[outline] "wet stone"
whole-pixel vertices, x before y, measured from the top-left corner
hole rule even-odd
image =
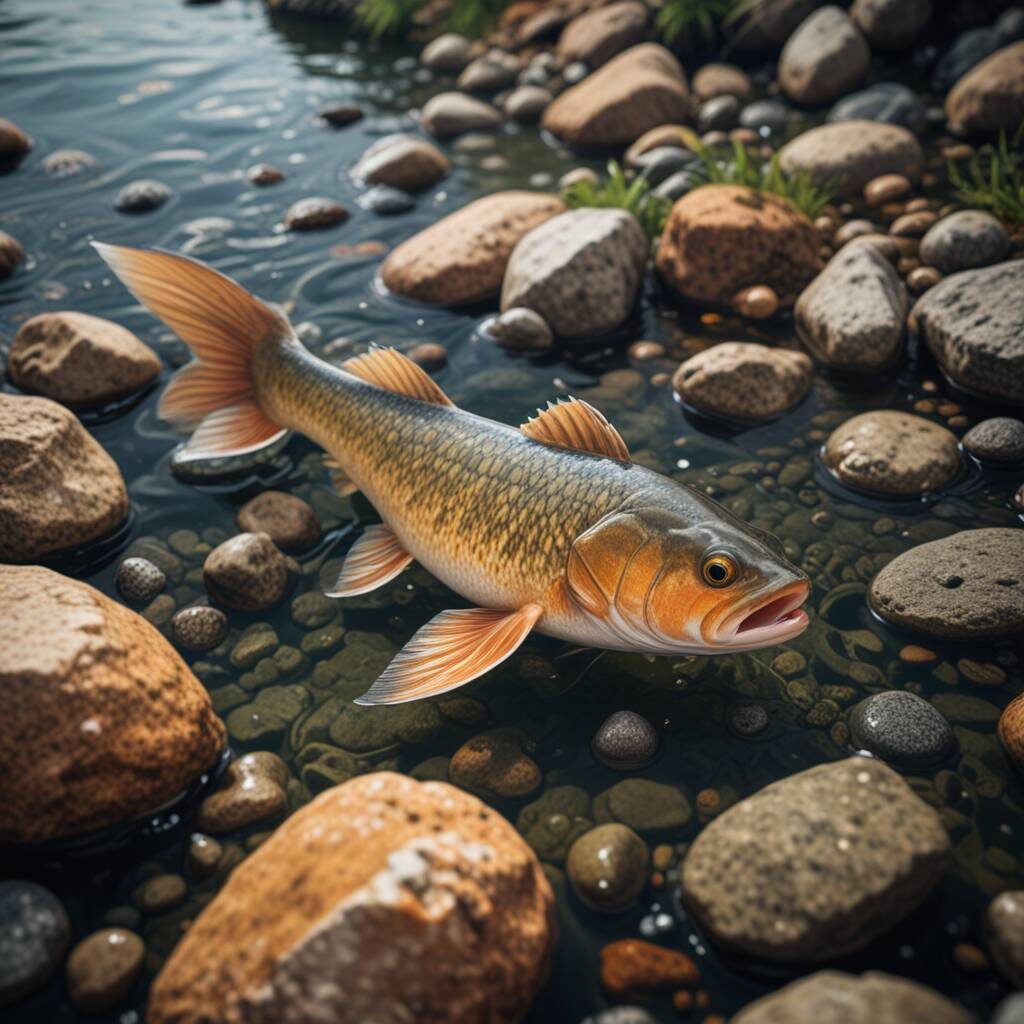
[[[226,541],[214,549],[205,560],[203,568],[204,581],[211,596],[228,607],[243,611],[258,612],[273,606],[282,598],[287,585],[287,570],[284,557],[266,533],[242,533]]]
[[[96,167],[98,162],[88,152],[72,149],[63,149],[55,151],[44,158],[42,166],[46,174],[55,179],[69,178]]]
[[[871,753],[896,767],[913,768],[931,767],[947,759],[956,748],[956,739],[948,723],[934,707],[917,695],[907,691],[894,690],[872,695],[851,710],[849,725],[854,745]]]
[[[983,462],[1015,462],[1024,460],[1024,422],[1010,417],[996,417],[982,421],[968,431],[962,439],[963,448],[973,456]]]
[[[598,826],[585,833],[571,847],[566,864],[569,880],[578,898],[590,909],[601,912],[614,913],[624,910],[633,904],[646,884],[649,856],[647,845],[633,830],[624,825],[615,823]]]
[[[605,946],[600,953],[600,972],[602,984],[607,993],[614,998],[668,992],[685,987],[695,987],[700,981],[699,971],[693,961],[683,953],[637,939],[624,939]]]
[[[991,265],[1005,258],[1010,250],[1010,238],[1004,226],[989,213],[978,210],[961,210],[941,219],[929,229],[922,239],[919,251],[920,258],[924,264],[935,268],[945,274]]]
[[[230,659],[232,666],[239,669],[248,669],[253,667],[261,660],[274,654],[279,645],[279,639],[275,631],[268,625],[264,623],[258,623],[245,631],[231,650]]]
[[[284,492],[271,490],[264,492],[245,503],[238,512],[237,523],[240,530],[251,533],[265,533],[281,551],[292,553],[304,552],[318,542],[322,534],[321,524],[310,506],[300,498]]]
[[[132,931],[117,927],[102,929],[90,935],[78,943],[71,952],[67,961],[66,974],[69,995],[75,1007],[86,1014],[102,1014],[114,1008],[128,995],[143,970],[146,950],[143,941]]]
[[[533,310],[525,307],[513,307],[487,323],[485,333],[501,348],[511,351],[531,353],[545,351],[551,348],[553,341],[553,335],[551,329],[543,318]]]
[[[277,184],[284,180],[285,175],[281,170],[270,164],[263,163],[251,166],[246,173],[247,180],[255,186],[264,187]]]
[[[120,189],[114,199],[114,206],[118,211],[131,214],[150,212],[160,208],[171,198],[172,192],[170,188],[161,182],[151,179],[141,179],[127,184]]]
[[[161,874],[142,882],[132,893],[131,902],[145,914],[158,914],[184,903],[187,893],[187,883],[182,876],[174,874]]]
[[[405,191],[386,185],[376,185],[368,190],[359,197],[358,202],[362,208],[378,215],[388,216],[400,214],[411,210],[415,205],[415,198]]]
[[[25,254],[23,247],[13,236],[4,231],[0,230],[0,280],[4,280],[12,274],[17,266],[24,262]]]
[[[171,618],[171,627],[172,635],[176,643],[187,650],[195,652],[203,652],[211,650],[223,642],[228,632],[228,620],[225,614],[219,610],[206,606],[197,606],[180,610]]]
[[[745,737],[754,736],[764,731],[769,723],[769,716],[767,710],[761,704],[739,704],[730,709],[728,721],[731,728],[738,734]]]
[[[69,943],[71,931],[67,915],[60,901],[48,890],[31,881],[0,881],[0,1007],[13,1002],[41,987],[60,962]]]
[[[323,594],[311,591],[300,595],[291,602],[291,618],[297,625],[306,629],[318,629],[325,626],[337,617],[338,607],[337,602]]]
[[[311,704],[312,699],[305,687],[298,685],[285,686],[267,686],[259,691],[252,703],[235,708],[227,717],[226,722],[229,734],[234,741],[243,745],[273,742],[282,735],[289,725],[299,717]]]
[[[333,200],[323,197],[310,197],[298,201],[288,208],[284,217],[284,226],[290,230],[303,231],[319,230],[332,227],[348,219],[350,213],[342,206]]]
[[[247,754],[229,765],[219,788],[201,803],[197,817],[197,825],[205,833],[221,835],[243,829],[278,816],[288,807],[285,787],[288,781],[288,771],[283,761],[273,753],[261,751]]]
[[[345,127],[354,123],[364,116],[362,108],[356,104],[350,103],[337,103],[320,109],[319,116],[333,127]]]
[[[219,866],[223,855],[223,846],[215,839],[200,832],[194,832],[189,838],[185,854],[184,864],[186,873],[191,877],[200,880],[204,879],[215,873]]]
[[[692,815],[691,805],[683,792],[674,786],[639,778],[631,778],[618,783],[597,797],[595,801],[595,815],[601,824],[609,820],[624,823],[641,834],[679,829],[689,821]]]
[[[542,779],[538,765],[522,750],[522,738],[516,729],[499,729],[483,733],[467,742],[453,754],[449,768],[450,782],[463,788],[499,797],[513,798],[525,796],[537,789]]]
[[[650,765],[657,753],[659,742],[657,731],[644,717],[631,711],[618,711],[609,717],[594,734],[591,747],[595,758],[608,767],[621,771],[634,771]]]
[[[149,602],[161,592],[166,584],[166,577],[163,571],[146,558],[131,557],[124,560],[117,569],[114,578],[115,585],[123,597],[129,601],[140,604]]]
[[[1005,891],[991,901],[985,916],[985,928],[988,947],[996,966],[1004,977],[1016,988],[1024,988],[1024,890]]]

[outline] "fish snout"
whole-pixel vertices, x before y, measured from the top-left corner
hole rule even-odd
[[[742,603],[740,608],[725,617],[716,631],[715,642],[724,647],[749,649],[779,644],[795,638],[807,627],[809,620],[802,606],[810,592],[810,581],[801,574],[800,578],[757,594]]]

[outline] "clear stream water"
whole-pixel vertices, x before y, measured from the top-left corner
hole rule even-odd
[[[953,837],[956,864],[920,911],[842,967],[883,969],[928,981],[985,1016],[1004,990],[994,973],[966,974],[950,960],[956,941],[980,943],[979,917],[991,893],[1023,885],[1024,792],[993,735],[999,711],[1021,687],[1020,644],[937,646],[935,666],[903,665],[896,654],[910,640],[871,617],[863,600],[864,585],[896,552],[959,528],[1016,523],[1007,500],[1017,480],[968,468],[950,492],[916,503],[872,503],[825,478],[814,455],[833,424],[870,407],[909,408],[939,376],[915,354],[900,371],[858,390],[820,376],[804,405],[774,424],[737,432],[690,421],[657,376],[717,340],[749,338],[796,344],[786,323],[766,334],[677,312],[649,281],[636,315],[619,337],[530,361],[505,354],[475,333],[488,308],[456,312],[426,309],[387,297],[375,283],[380,253],[478,195],[559,175],[581,161],[548,145],[531,129],[506,128],[487,152],[452,152],[453,173],[406,215],[386,219],[362,210],[346,171],[375,137],[416,127],[410,112],[438,87],[420,73],[412,45],[372,46],[336,28],[271,18],[256,0],[187,8],[178,1],[8,0],[0,5],[0,111],[32,134],[36,148],[16,173],[0,178],[0,227],[21,239],[30,265],[0,285],[0,346],[34,313],[71,308],[116,320],[154,346],[170,372],[187,357],[181,345],[114,282],[88,246],[90,239],[180,249],[211,262],[263,297],[286,305],[311,348],[338,360],[372,341],[408,346],[440,340],[450,357],[437,379],[459,404],[492,417],[519,423],[549,398],[570,391],[595,403],[617,424],[639,460],[708,490],[744,517],[777,533],[814,580],[811,629],[791,646],[806,662],[792,673],[774,650],[718,659],[652,660],[637,656],[568,654],[554,642],[533,638],[505,668],[464,691],[486,706],[487,725],[521,727],[550,787],[573,784],[595,798],[623,777],[593,761],[589,739],[608,714],[625,707],[646,715],[662,734],[660,757],[641,776],[680,787],[693,805],[699,791],[713,787],[729,802],[799,770],[849,753],[843,722],[848,707],[874,690],[905,686],[941,700],[961,739],[961,753],[937,770],[908,777],[918,791],[941,810]],[[154,415],[158,388],[116,414],[86,423],[121,467],[132,498],[133,518],[123,544],[155,537],[181,553],[183,580],[169,590],[179,607],[202,594],[196,543],[225,537],[240,503],[271,485],[310,500],[328,530],[323,544],[301,559],[304,575],[291,597],[265,617],[284,643],[298,647],[305,632],[290,619],[290,599],[317,586],[321,566],[343,552],[352,521],[373,515],[365,503],[333,496],[317,448],[298,437],[256,474],[192,486],[173,477],[168,460],[179,439]],[[559,887],[561,937],[553,975],[528,1020],[570,1023],[603,1005],[596,954],[611,939],[642,934],[690,952],[699,963],[712,1012],[726,1015],[793,975],[724,957],[703,941],[668,886],[646,890],[634,909],[611,917],[591,913]],[[143,877],[181,869],[187,822],[160,837],[135,843],[113,857],[37,874],[65,899],[77,938],[99,927]],[[419,570],[384,594],[345,607],[338,620],[369,685],[378,660],[454,599]],[[224,881],[191,883],[186,904],[135,924],[150,950],[145,978],[110,1021],[139,1021],[149,981],[187,923]],[[408,743],[390,733],[366,758],[405,771],[430,770],[482,727],[435,717]],[[299,777],[308,716],[332,698],[331,688],[313,685],[314,659],[281,685],[305,685],[311,709],[248,747],[277,750]],[[352,211],[349,221],[324,233],[284,233],[280,219],[291,202],[310,195],[333,196]],[[112,197],[128,180],[156,177],[174,189],[174,198],[157,212],[129,217],[113,210]],[[59,974],[44,991],[4,1012],[10,1022],[75,1021]],[[199,670],[224,713],[239,701],[238,672],[223,658],[200,656]],[[41,160],[56,148],[82,148],[96,157],[97,167],[61,181],[46,176]],[[111,595],[115,562],[108,551],[61,564]],[[731,708],[753,700],[765,705],[771,724],[754,738],[740,738],[729,726]],[[329,130],[315,115],[319,107],[340,99],[361,103],[368,116],[345,130]],[[1009,678],[1000,686],[973,685],[956,667],[964,657],[1004,664]],[[268,189],[249,186],[244,171],[258,161],[278,165],[288,180]],[[667,359],[632,365],[626,346],[640,337],[665,343]],[[686,825],[647,841],[685,846],[701,828],[695,810]],[[651,1006],[666,1021],[673,1013],[665,999]],[[523,804],[498,805],[515,823]],[[966,402],[972,422],[992,411]],[[375,741],[361,736],[352,745],[365,753]]]

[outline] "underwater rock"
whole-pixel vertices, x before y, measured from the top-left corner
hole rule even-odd
[[[646,718],[632,711],[618,711],[609,716],[595,733],[591,743],[591,748],[595,758],[608,767],[621,771],[635,771],[647,766],[655,759],[659,745],[659,737],[657,731]]]
[[[377,185],[363,193],[357,199],[359,206],[364,209],[381,216],[393,216],[407,212],[415,207],[416,201],[414,197],[408,193],[385,185]]]
[[[980,269],[963,271],[946,278],[924,294],[910,310],[909,327],[921,336],[944,372],[958,385],[972,392],[1024,403],[1024,304],[1019,300],[1024,291],[1024,260],[1013,260]]]
[[[502,119],[499,111],[489,104],[460,92],[444,92],[433,97],[422,107],[421,120],[424,129],[436,138],[447,139],[470,132],[494,131],[500,124]]]
[[[863,33],[872,47],[885,50],[898,50],[909,46],[917,35],[928,23],[932,15],[932,0],[855,0],[850,10],[850,17]]]
[[[919,249],[919,257],[924,264],[935,268],[945,275],[994,264],[1009,255],[1011,245],[1009,236],[1004,226],[989,213],[979,210],[960,210],[937,221],[922,238]]]
[[[932,705],[911,691],[891,690],[871,695],[852,709],[849,724],[853,743],[896,767],[913,768],[929,767],[941,762],[951,755],[956,746],[956,738],[949,724]]]
[[[314,512],[307,502],[298,497],[282,491],[271,490],[262,493],[246,502],[239,511],[235,520],[240,530],[250,533],[266,533],[280,550],[291,553],[299,553],[307,550],[319,541],[322,535],[322,527]]]
[[[1024,890],[1004,892],[994,898],[988,906],[985,916],[986,943],[993,960],[1000,973],[1016,988],[1024,988]]]
[[[128,330],[111,321],[81,313],[67,311],[41,314],[26,321],[17,331],[8,353],[7,371],[10,381],[23,390],[43,395],[75,409],[90,408],[138,392],[160,375],[161,363],[153,351]]]
[[[247,747],[257,744],[270,745],[276,743],[291,724],[303,714],[312,704],[312,697],[306,688],[300,685],[284,686],[265,686],[258,691],[253,701],[235,708],[227,715],[226,722],[229,734],[234,743],[242,747]]]
[[[1024,693],[1013,699],[1005,708],[1000,718],[998,728],[999,736],[1005,750],[1018,767],[1024,770]]]
[[[12,275],[17,266],[24,262],[25,258],[24,250],[19,242],[7,232],[0,230],[0,282]]]
[[[896,557],[876,575],[869,589],[870,605],[878,615],[895,625],[938,639],[964,640],[1019,635],[1024,631],[1024,533],[1016,528],[989,528],[961,531],[947,537],[916,546]]]
[[[188,844],[185,854],[185,871],[191,877],[198,880],[203,880],[213,875],[220,865],[224,852],[224,847],[215,839],[200,832],[193,832],[189,837]]]
[[[204,652],[217,647],[226,638],[228,631],[228,621],[224,613],[217,609],[206,606],[195,606],[182,609],[175,614],[171,621],[171,632],[176,643],[190,652]]]
[[[868,492],[898,496],[911,496],[940,489],[961,470],[961,460],[956,437],[946,428],[920,416],[893,410],[880,410],[861,414],[843,422],[829,436],[822,453],[823,462],[842,483]]]
[[[263,750],[249,753],[231,763],[226,770],[218,789],[203,800],[198,811],[196,824],[203,832],[219,835],[241,830],[276,817],[287,808],[286,786],[288,781],[288,769],[277,755]]]
[[[692,816],[692,808],[685,794],[675,786],[635,777],[621,781],[597,796],[594,802],[594,814],[599,824],[611,822],[621,822],[641,834],[655,834],[667,831],[675,831],[685,826]]]
[[[493,93],[510,85],[515,81],[520,70],[520,62],[515,56],[497,48],[493,48],[469,63],[459,76],[457,83],[458,89],[471,93]]]
[[[0,173],[5,173],[15,168],[32,148],[32,141],[22,129],[12,122],[0,116]]]
[[[618,913],[632,905],[646,884],[649,861],[648,846],[633,830],[619,823],[611,823],[595,827],[576,840],[569,851],[566,863],[566,871],[573,890],[582,903],[590,909],[604,913]]]
[[[386,771],[352,779],[321,794],[293,815],[239,866],[186,932],[153,985],[147,1018],[150,1024],[194,1024],[244,1019],[279,1023],[327,1019],[342,1024],[414,1018],[424,1024],[469,1024],[485,1018],[496,1024],[510,1024],[524,1015],[547,972],[555,931],[552,892],[533,853],[504,818],[473,797],[441,782],[422,783]]]
[[[627,211],[614,209],[576,209],[555,216],[528,232],[512,250],[504,277],[501,294],[501,311],[517,307],[533,309],[548,323],[557,336],[570,337],[605,334],[623,323],[632,309],[642,280],[649,249],[648,241],[634,216]]]
[[[115,196],[113,205],[119,212],[135,214],[155,211],[164,205],[173,195],[172,190],[162,182],[152,179],[140,179],[128,183],[121,188]]]
[[[20,880],[0,880],[0,1007],[13,1002],[41,987],[59,964],[70,942],[71,928],[64,906],[49,890],[33,882]]]
[[[540,224],[565,210],[564,203],[554,194],[522,191],[503,191],[478,199],[435,223],[397,247],[385,260],[381,269],[382,282],[395,294],[421,301],[443,305],[460,305],[490,299],[499,292],[511,252],[523,236]]]
[[[842,9],[832,4],[820,8],[804,20],[786,42],[779,59],[777,78],[782,91],[795,102],[810,106],[826,104],[852,91],[866,76],[870,63],[870,50],[861,32]]]
[[[945,106],[947,121],[954,130],[966,132],[1013,132],[1024,118],[1024,41],[1018,41],[993,53],[966,73],[955,85],[946,97]]]
[[[446,156],[430,142],[413,136],[400,134],[386,136],[373,143],[362,155],[351,170],[354,179],[387,186],[410,193],[419,192],[432,186],[449,173],[451,166]]]
[[[421,64],[433,72],[440,74],[458,74],[470,62],[473,45],[469,39],[456,33],[445,33],[432,40],[423,50],[420,57]]]
[[[285,174],[279,169],[271,164],[261,163],[250,167],[246,173],[247,180],[252,184],[259,187],[264,187],[280,183],[285,179]]]
[[[0,722],[0,780],[5,780],[0,805],[0,842],[39,842],[81,835],[146,814],[176,798],[218,759],[225,742],[224,727],[214,714],[205,689],[166,640],[140,616],[86,585],[40,567],[6,566],[0,574],[0,681],[5,697],[5,713]]]
[[[749,99],[753,90],[750,80],[742,69],[732,64],[714,62],[703,65],[694,75],[691,84],[692,91],[700,101],[705,101],[721,96],[732,96],[742,101]]]
[[[577,146],[627,146],[648,130],[660,125],[688,121],[692,109],[684,74],[674,56],[665,48],[655,43],[643,43],[620,53],[594,73],[559,95],[543,114],[542,127],[564,141]]]
[[[682,868],[682,898],[714,940],[733,951],[779,961],[819,961],[858,950],[919,906],[946,868],[950,842],[939,816],[891,769],[871,758],[856,757],[813,767],[768,786],[722,813],[703,829],[690,848]]]
[[[554,786],[544,791],[541,796],[529,803],[520,810],[516,819],[516,828],[542,861],[562,864],[574,842],[582,835],[593,828],[593,823],[589,818],[591,800],[587,792],[579,786]],[[447,770],[442,778],[447,779]]]
[[[1010,417],[994,417],[980,422],[970,429],[962,439],[963,448],[973,456],[983,462],[1001,463],[1010,463],[1024,460],[1024,422]]]
[[[543,778],[536,763],[523,751],[521,734],[515,729],[496,729],[481,734],[463,744],[452,756],[449,766],[449,779],[453,784],[466,789],[501,798],[516,798],[528,795],[538,788]]]
[[[207,590],[214,599],[230,608],[250,612],[258,612],[272,607],[284,596],[288,577],[285,559],[268,534],[247,532],[236,535],[216,547],[206,558],[203,565],[203,577]]]
[[[185,879],[178,874],[163,873],[144,880],[132,891],[131,902],[142,914],[159,914],[182,904],[187,896],[187,884]]]
[[[128,557],[119,565],[114,577],[114,583],[120,593],[126,600],[141,604],[148,603],[162,591],[167,582],[165,573],[148,559],[140,557]]]
[[[532,123],[536,122],[553,99],[551,92],[544,87],[533,85],[524,85],[515,89],[505,100],[503,108],[506,115],[516,121],[524,123]]]
[[[843,98],[832,107],[827,118],[828,122],[839,122],[853,120],[865,120],[902,126],[917,135],[924,134],[927,128],[927,117],[925,105],[914,91],[901,83],[881,82]]]
[[[0,559],[8,561],[29,561],[105,537],[126,521],[130,508],[125,484],[117,465],[67,408],[48,399],[0,393],[0,478],[5,482],[0,491]]]
[[[144,943],[134,932],[118,927],[100,929],[78,942],[69,955],[66,967],[68,993],[72,1003],[81,1012],[92,1015],[102,1014],[114,1008],[128,995],[143,970],[146,952]]]
[[[303,231],[320,230],[332,227],[348,219],[349,213],[343,206],[331,199],[323,197],[307,197],[292,204],[285,213],[283,220],[284,225],[288,230]]]
[[[324,120],[333,127],[340,128],[346,127],[364,118],[364,111],[359,105],[345,102],[333,104],[318,110],[318,116]]]
[[[550,327],[539,314],[533,310],[522,307],[514,307],[507,310],[487,324],[486,333],[501,348],[517,352],[542,352],[550,349],[553,343],[553,335]]]
[[[602,948],[600,956],[600,970],[602,985],[607,993],[614,998],[670,992],[685,987],[695,987],[700,981],[699,971],[692,959],[681,952],[638,939],[624,939],[609,944]]]
[[[649,18],[648,8],[638,0],[616,0],[612,3],[586,11],[569,22],[559,37],[556,53],[563,65],[582,60],[590,69],[597,69],[619,53],[643,41]]]
[[[731,1019],[731,1024],[817,1024],[821,1022],[842,1020],[844,1024],[907,1024],[913,1020],[932,1024],[973,1024],[974,1016],[935,990],[911,980],[874,971],[857,976],[831,970],[824,970],[792,982],[780,989],[750,1003]]]
[[[775,291],[782,305],[788,306],[821,269],[818,235],[812,223],[788,203],[769,194],[734,185],[709,185],[693,190],[675,203],[665,226],[657,252],[656,266],[664,281],[679,294],[692,301],[728,305],[740,290],[755,285],[767,285]]]
[[[84,151],[75,149],[61,149],[53,152],[45,157],[42,163],[43,169],[50,177],[58,180],[72,177],[96,167],[98,162],[92,155]]]

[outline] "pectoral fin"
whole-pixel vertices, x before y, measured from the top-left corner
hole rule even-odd
[[[325,592],[326,596],[338,598],[354,596],[372,591],[397,577],[414,558],[406,551],[390,528],[384,525],[369,526],[350,549],[343,563],[337,581],[331,589]]]
[[[438,695],[456,688],[480,676],[506,659],[519,647],[543,612],[540,605],[528,604],[513,612],[485,609],[467,609],[442,612],[418,631],[366,693],[354,702],[364,705],[396,704]]]

